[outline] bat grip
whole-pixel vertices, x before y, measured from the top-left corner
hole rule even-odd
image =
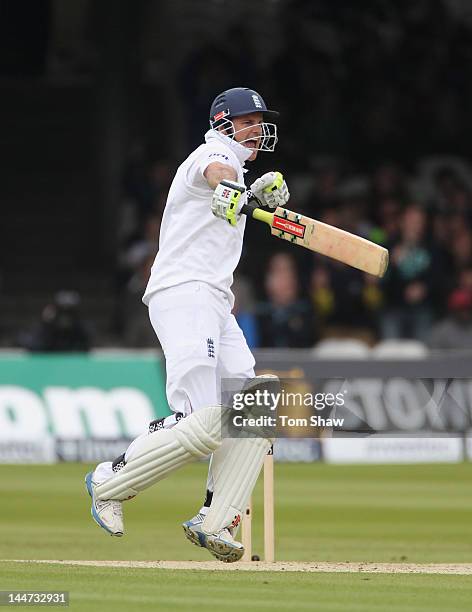
[[[246,203],[241,207],[240,212],[244,214],[249,217],[252,217],[254,212],[258,207],[258,203],[257,199],[251,197],[252,195],[249,191],[248,194],[248,199]]]

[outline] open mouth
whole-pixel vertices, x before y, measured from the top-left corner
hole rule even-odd
[[[246,141],[245,140],[244,144],[247,148],[256,149],[258,148],[258,140],[256,139],[250,139]]]

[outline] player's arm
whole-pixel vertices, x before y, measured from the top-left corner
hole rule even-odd
[[[235,169],[229,165],[218,162],[211,162],[206,168],[203,173],[211,189],[215,190],[218,184],[223,180],[227,180],[235,182],[237,179],[237,173]]]
[[[245,193],[246,189],[245,185],[236,182],[237,176],[236,170],[230,166],[217,162],[210,163],[203,173],[210,187],[214,192],[212,198],[211,208],[214,215],[226,221],[231,225],[235,226],[240,216],[240,210],[246,199]]]

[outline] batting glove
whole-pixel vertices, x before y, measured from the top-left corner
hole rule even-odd
[[[290,195],[287,185],[281,173],[275,171],[266,173],[255,181],[251,186],[250,189],[254,197],[259,201],[262,206],[267,206],[272,209],[274,209],[279,206],[283,206],[288,202]]]
[[[226,220],[231,226],[236,226],[240,216],[239,211],[244,202],[246,196],[243,196],[246,190],[245,185],[240,184],[227,180],[222,180],[217,186],[213,194],[211,207],[213,214],[217,217]]]

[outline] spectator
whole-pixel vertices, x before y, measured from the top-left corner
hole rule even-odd
[[[408,192],[403,174],[400,168],[395,163],[382,163],[376,169],[372,177],[371,190],[371,198],[374,211],[380,199],[381,200],[386,200],[390,199],[399,202],[403,202],[407,200]]]
[[[235,303],[233,309],[233,313],[243,333],[249,348],[255,348],[259,346],[259,336],[257,322],[254,310],[254,302],[251,285],[248,279],[241,276],[236,276],[232,288],[233,293],[235,297]]]
[[[163,205],[162,198],[166,197],[168,189],[172,180],[172,167],[168,159],[162,159],[148,163],[145,158],[145,153],[140,146],[134,146],[129,154],[124,173],[124,192],[128,202],[132,204],[134,221],[138,228],[143,227],[150,216],[162,213]]]
[[[467,291],[472,294],[472,266],[464,269],[460,272],[458,280],[459,282],[459,287]]]
[[[269,264],[265,280],[265,289],[268,300],[260,305],[258,312],[258,318],[261,343],[262,347],[289,347],[294,348],[309,347],[313,345],[316,339],[314,314],[310,302],[300,297],[300,288],[294,259],[288,254],[280,253],[273,256]]]
[[[130,276],[139,269],[143,261],[152,254],[156,255],[161,221],[161,216],[158,214],[153,214],[146,219],[142,233],[133,240],[122,253],[120,259],[120,263],[124,273],[128,273]]]
[[[149,278],[151,267],[154,261],[155,253],[151,252],[143,256],[126,286],[126,291],[123,297],[123,336],[124,342],[127,347],[138,348],[156,348],[156,336],[149,319],[148,309],[142,304],[142,296],[147,285]]]
[[[135,235],[118,256],[116,276],[116,303],[113,326],[116,333],[128,336],[129,316],[126,312],[130,299],[130,295],[138,292],[147,269],[147,262],[151,259],[151,264],[157,252],[160,228],[162,218],[160,214],[151,214],[145,221],[141,234]],[[142,288],[144,293],[146,282]]]
[[[400,231],[400,222],[402,209],[403,207],[401,201],[397,198],[388,196],[383,198],[378,201],[370,217],[376,221],[375,225],[368,238],[380,244],[391,244],[398,239]]]
[[[434,201],[435,208],[440,211],[451,213],[452,212],[466,212],[464,205],[464,199],[467,206],[468,202],[468,193],[458,173],[453,167],[446,166],[442,166],[435,170],[433,177],[434,190],[435,194]]]
[[[417,206],[409,206],[402,215],[400,239],[391,246],[391,262],[385,280],[384,288],[387,301],[387,307],[381,319],[382,335],[384,339],[404,337],[425,340],[433,319],[434,312],[433,308],[436,280],[441,272],[434,249],[428,243],[426,239],[426,226],[427,220],[426,213]]]
[[[340,171],[337,163],[333,159],[327,158],[323,158],[316,161],[313,176],[314,181],[312,191],[306,199],[306,203],[303,207],[305,213],[312,216],[315,215],[318,219],[323,214],[328,214],[328,211],[332,211],[336,209],[339,203],[339,195]]]
[[[450,350],[453,349],[472,349],[472,292],[465,289],[457,288],[450,296],[448,302],[448,316],[433,327],[429,340],[429,344],[432,349]]]
[[[468,268],[472,266],[472,233],[468,227],[465,224],[461,223],[456,232],[452,234],[453,238],[452,242],[450,246],[454,269],[459,272],[463,269]]]
[[[142,232],[134,236],[118,255],[117,283],[118,295],[134,275],[134,274],[139,273],[144,262],[150,257],[155,255],[157,251],[161,220],[161,214],[153,214],[146,218]]]
[[[20,336],[20,345],[33,352],[80,352],[89,351],[91,344],[91,335],[87,325],[82,319],[80,312],[80,295],[74,291],[67,291],[61,290],[55,296],[53,302],[45,307],[42,313],[40,323],[31,333],[25,333]]]
[[[316,314],[317,322],[322,330],[331,319],[334,313],[336,296],[331,285],[331,278],[328,270],[326,266],[316,266],[312,273],[310,284],[310,291],[314,309]]]
[[[310,292],[320,336],[325,337],[332,335],[345,337],[350,336],[362,337],[369,343],[377,336],[377,322],[379,309],[382,305],[382,292],[379,286],[378,279],[369,275],[364,275],[349,267],[323,258],[322,263],[315,266],[310,281]]]

